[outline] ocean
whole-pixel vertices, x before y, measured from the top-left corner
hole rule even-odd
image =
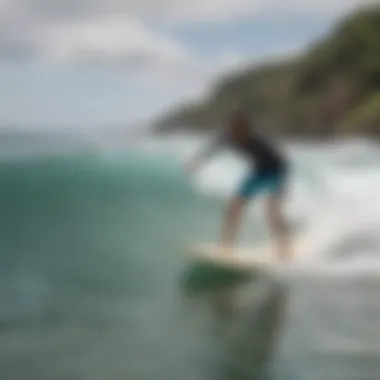
[[[229,380],[252,379],[286,380],[378,380],[380,376],[380,150],[375,140],[351,140],[322,143],[282,142],[292,164],[286,207],[286,215],[295,233],[309,238],[299,263],[274,270],[273,274],[240,279],[209,273],[197,277],[183,250],[185,243],[216,241],[226,201],[246,169],[244,162],[228,152],[221,154],[194,176],[188,176],[181,167],[184,160],[202,145],[203,139],[195,136],[143,137],[129,142],[89,133],[7,132],[0,137],[0,372],[2,380],[122,380]],[[253,245],[269,238],[263,217],[264,198],[253,201],[245,216],[239,243]]]

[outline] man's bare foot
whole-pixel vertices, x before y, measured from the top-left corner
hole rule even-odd
[[[220,250],[221,254],[226,255],[230,254],[233,248],[234,247],[230,244],[224,242],[220,242],[222,243],[219,243],[218,248]]]
[[[290,251],[286,250],[281,250],[277,251],[276,257],[280,262],[287,263],[292,261],[293,260],[293,256]]]

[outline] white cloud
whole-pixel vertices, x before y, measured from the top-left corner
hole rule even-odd
[[[164,64],[173,64],[186,62],[189,58],[188,54],[184,48],[176,42],[160,36],[133,16],[117,17],[108,16],[108,17],[77,22],[63,23],[52,26],[42,38],[41,48],[46,58],[61,61],[94,61],[116,63],[120,62],[134,66],[144,66]]]
[[[86,19],[94,16],[113,14],[131,14],[144,19],[168,20],[211,21],[222,18],[228,19],[238,16],[244,16],[250,13],[265,11],[296,11],[300,10],[321,11],[340,11],[369,2],[364,0],[321,0],[317,1],[291,0],[194,0],[190,1],[180,0],[12,0],[12,4],[18,4],[21,8],[25,9],[34,17],[42,17],[57,21],[64,19]],[[3,4],[11,0],[2,0]]]

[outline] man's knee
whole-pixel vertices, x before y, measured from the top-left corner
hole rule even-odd
[[[274,218],[273,222],[273,226],[278,232],[283,233],[287,233],[288,227],[287,223],[284,217],[281,216],[279,217]]]
[[[246,202],[244,198],[240,197],[236,197],[236,198],[231,199],[229,203],[228,208],[229,213],[234,215],[239,213],[243,208]]]
[[[282,208],[281,199],[276,197],[269,200],[267,212],[269,222],[272,227],[273,228],[280,232],[286,232],[287,228],[287,224],[282,212]]]

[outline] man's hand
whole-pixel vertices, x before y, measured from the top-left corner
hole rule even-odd
[[[192,160],[187,161],[184,165],[184,169],[187,173],[192,174],[197,170],[200,165],[200,163],[198,159],[197,158]]]

